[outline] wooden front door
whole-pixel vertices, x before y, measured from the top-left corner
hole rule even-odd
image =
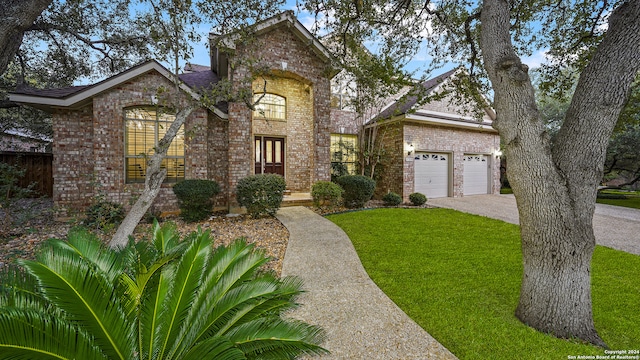
[[[285,149],[284,142],[284,138],[256,136],[255,139],[255,174],[278,174],[284,177]]]

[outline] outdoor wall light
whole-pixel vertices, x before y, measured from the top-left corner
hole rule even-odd
[[[414,152],[414,146],[413,144],[409,144],[408,149],[408,154],[409,156],[413,154],[412,153]]]
[[[500,157],[502,156],[502,151],[498,149],[494,151],[494,155],[499,158]]]

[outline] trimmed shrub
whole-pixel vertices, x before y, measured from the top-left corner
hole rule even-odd
[[[238,183],[236,191],[239,205],[244,206],[252,217],[257,218],[266,215],[274,215],[280,207],[283,200],[284,193],[286,186],[286,182],[282,176],[275,174],[257,174],[241,179]]]
[[[318,208],[325,209],[332,209],[338,206],[340,202],[342,195],[344,191],[338,184],[332,182],[326,181],[317,181],[312,187],[311,195],[312,195],[314,206]]]
[[[85,211],[86,217],[84,221],[84,225],[93,229],[97,229],[103,231],[109,231],[121,222],[125,216],[125,212],[123,207],[121,204],[104,200],[98,200]]]
[[[427,198],[424,194],[418,193],[416,192],[409,195],[409,199],[414,206],[420,206],[426,203],[427,202]]]
[[[375,181],[368,177],[360,175],[347,175],[339,177],[336,181],[344,190],[343,201],[344,199],[344,205],[348,208],[361,208],[372,198],[375,188]]]
[[[217,182],[212,180],[192,179],[179,182],[173,186],[173,191],[178,199],[178,204],[181,211],[180,215],[182,219],[188,222],[193,222],[200,221],[208,217],[211,213],[213,205],[213,197],[220,192],[220,188]]]
[[[382,199],[384,203],[385,206],[397,206],[402,203],[402,198],[399,194],[392,192],[388,192],[390,193],[385,194]]]

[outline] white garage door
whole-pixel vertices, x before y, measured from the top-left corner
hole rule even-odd
[[[417,153],[414,159],[414,191],[424,194],[429,198],[447,197],[449,186],[449,154],[433,153]]]
[[[488,194],[488,180],[489,160],[487,155],[464,155],[464,173],[463,177],[464,185],[464,195]]]

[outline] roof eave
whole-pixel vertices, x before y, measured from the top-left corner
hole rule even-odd
[[[55,108],[61,108],[78,109],[91,103],[94,97],[136,77],[140,76],[154,70],[169,80],[171,80],[173,74],[163,66],[155,60],[151,60],[122,73],[106,79],[77,92],[61,98],[15,93],[10,93],[9,96],[10,101],[27,104],[45,111],[50,112]],[[180,80],[179,87],[195,99],[199,101],[200,95]],[[215,106],[209,109],[225,120],[229,116]]]
[[[491,122],[472,120],[470,118],[447,116],[434,116],[434,114],[422,114],[415,112],[417,113],[407,114],[404,117],[406,121],[423,124],[427,124],[465,129],[485,132],[498,133],[498,131],[492,127]]]

